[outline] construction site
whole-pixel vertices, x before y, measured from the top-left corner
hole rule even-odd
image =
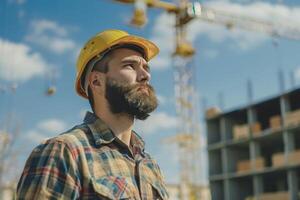
[[[135,0],[99,0],[88,6],[78,3],[78,8],[70,4],[70,11],[58,2],[52,3],[53,9],[39,20],[36,12],[25,12],[26,1],[5,0],[0,6],[1,27],[0,38],[0,77],[0,181],[0,200],[13,199],[18,179],[31,147],[26,146],[26,142],[39,141],[47,137],[54,137],[56,131],[61,132],[70,124],[79,119],[78,114],[70,112],[82,107],[80,116],[87,106],[80,102],[63,109],[62,104],[68,104],[67,99],[75,99],[70,93],[72,85],[63,85],[65,80],[71,81],[72,66],[64,71],[60,68],[66,63],[58,63],[60,59],[71,59],[78,54],[77,43],[69,38],[71,34],[56,23],[51,23],[45,19],[57,11],[57,18],[64,18],[70,24],[81,11],[75,10],[82,7],[82,12],[93,14],[89,10],[100,9],[99,17],[84,21],[90,25],[101,24],[100,28],[111,28],[106,22],[107,14],[116,11],[116,16],[110,16],[114,27],[124,27],[138,34],[150,35],[154,40],[162,35],[164,27],[163,20],[168,19],[169,28],[167,32],[167,38],[157,39],[160,43],[166,42],[168,51],[161,48],[161,57],[152,64],[162,63],[170,66],[167,72],[157,71],[152,81],[157,90],[161,94],[160,104],[165,107],[166,118],[153,120],[151,127],[160,121],[165,124],[170,124],[173,117],[175,121],[168,130],[164,125],[158,126],[156,133],[145,134],[146,138],[157,138],[149,146],[161,165],[162,171],[165,175],[170,200],[300,200],[300,194],[300,65],[300,56],[295,56],[300,50],[300,4],[295,0],[249,1]],[[19,67],[27,58],[14,58],[17,46],[34,60],[28,63],[34,67],[34,61],[45,68],[36,68],[36,73],[27,77],[25,68]],[[10,18],[20,21],[16,24],[28,24],[21,33],[8,37],[17,28],[11,24]],[[67,27],[74,31],[74,35],[80,35],[81,23]],[[35,112],[31,120],[37,121],[37,125],[27,125],[26,117]],[[58,110],[48,115],[51,123],[38,120],[51,111]],[[42,61],[43,52],[47,52],[48,47],[52,53]],[[204,51],[204,45],[214,47],[215,51]],[[56,119],[58,114],[68,122],[62,123]],[[15,8],[18,16],[12,17],[9,13]],[[27,97],[30,93],[32,97],[43,96],[38,101]],[[160,130],[168,132],[164,135],[155,136]],[[54,40],[55,34],[66,47]],[[33,17],[31,22],[21,20],[27,17]],[[39,5],[38,10],[46,9],[47,5]],[[249,51],[252,56],[247,57],[241,54]],[[205,68],[206,64],[216,71],[210,71]],[[142,133],[150,125],[141,126]],[[72,113],[73,117],[67,117],[63,113]],[[147,33],[153,29],[157,32],[152,35]],[[260,49],[259,44],[265,42],[265,47]],[[217,54],[223,54],[228,57],[219,58]],[[220,61],[210,65],[211,59]],[[225,70],[227,64],[235,67]],[[103,12],[106,18],[99,20]],[[23,140],[26,134],[30,140]],[[94,32],[100,27],[92,27]],[[74,61],[66,61],[68,66]],[[12,42],[14,38],[21,43]],[[46,61],[51,63],[47,69]],[[197,29],[198,22],[203,24]],[[253,72],[248,67],[253,65]],[[35,29],[38,23],[43,24]],[[52,45],[45,40],[53,41]],[[70,78],[64,79],[67,73]],[[216,43],[208,43],[209,39]],[[203,37],[198,42],[197,37]],[[28,153],[23,156],[22,151]]]

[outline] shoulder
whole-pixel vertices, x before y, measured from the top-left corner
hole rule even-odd
[[[49,138],[43,141],[42,144],[46,144],[59,143],[63,144],[70,148],[72,148],[82,144],[82,143],[87,141],[88,139],[87,131],[88,133],[89,129],[84,125],[78,125],[62,133],[55,137],[51,138]]]
[[[84,128],[84,126],[79,125],[74,127],[67,131],[62,133],[58,136],[46,139],[39,144],[38,146],[33,149],[32,154],[33,155],[38,155],[38,156],[50,154],[54,155],[54,153],[60,153],[64,152],[71,153],[73,157],[77,157],[76,152],[75,150],[79,150],[84,149],[84,145],[87,145],[89,140],[86,132],[89,130]]]
[[[51,197],[55,199],[66,197],[66,199],[74,199],[80,189],[80,169],[77,160],[79,154],[70,147],[78,137],[85,132],[75,129],[65,134],[52,138],[46,140],[36,147],[33,150],[26,162],[25,166],[17,186],[17,196],[27,199],[47,199]],[[68,194],[66,191],[75,191]],[[61,190],[60,187],[65,189]]]
[[[51,138],[45,141],[45,143],[50,143],[54,142],[66,144],[69,148],[72,148],[83,144],[81,143],[85,143],[88,139],[87,131],[88,133],[89,129],[84,125],[78,125],[65,132],[61,133],[61,134],[53,138]]]

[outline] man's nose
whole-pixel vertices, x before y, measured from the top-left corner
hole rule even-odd
[[[151,78],[151,76],[149,72],[143,68],[141,69],[140,69],[138,73],[137,80],[139,82],[149,82]]]

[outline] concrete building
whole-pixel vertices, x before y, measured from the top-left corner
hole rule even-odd
[[[221,113],[216,112],[214,116],[211,112],[207,118],[207,132],[208,146],[209,168],[209,177],[212,200],[250,200],[254,199],[267,200],[296,200],[300,199],[298,195],[300,179],[300,89],[294,89],[273,97],[257,102],[226,112]]]

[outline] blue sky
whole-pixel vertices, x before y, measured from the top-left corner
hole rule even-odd
[[[1,0],[0,5],[0,117],[2,123],[9,113],[13,112],[20,123],[21,130],[18,139],[18,147],[21,151],[18,172],[22,169],[25,159],[33,148],[44,138],[54,136],[80,122],[89,106],[87,101],[76,95],[74,88],[76,57],[81,47],[87,39],[98,32],[107,29],[121,29],[151,39],[157,43],[161,50],[161,54],[150,63],[152,74],[152,81],[160,100],[160,107],[147,121],[142,123],[138,122],[136,128],[146,141],[148,151],[152,153],[159,162],[168,182],[177,182],[179,177],[176,152],[176,148],[172,145],[164,145],[161,140],[176,133],[176,121],[171,54],[174,47],[174,40],[173,17],[164,13],[158,9],[148,9],[149,23],[141,30],[128,25],[133,9],[132,5],[128,5],[116,3],[111,0],[78,0],[68,1],[54,0],[50,1],[42,0],[38,1],[20,0]],[[225,111],[247,103],[246,83],[249,78],[253,83],[255,101],[279,93],[278,70],[282,68],[286,83],[286,89],[291,88],[290,79],[291,72],[298,85],[300,78],[300,41],[283,39],[276,39],[274,44],[274,39],[260,33],[241,31],[235,29],[231,31],[223,27],[205,23],[199,20],[194,20],[189,27],[188,38],[197,50],[193,63],[197,70],[197,91],[202,99],[205,98],[209,107],[218,103],[218,94],[223,92]],[[199,1],[208,6],[235,14],[241,14],[274,22],[277,30],[290,31],[285,27],[300,27],[300,3],[295,0],[284,0],[256,1],[246,0],[232,1],[221,0],[217,1]],[[54,83],[57,89],[56,94],[50,97],[45,95],[45,91],[50,82],[49,77],[54,77]],[[201,179],[204,183],[206,179],[206,164],[204,159],[202,163],[203,173]],[[15,84],[19,85],[14,93],[9,88]],[[203,131],[201,143],[205,144],[205,135]],[[300,37],[299,32],[292,32]],[[202,127],[204,121],[199,121]],[[4,125],[0,129],[6,129]]]

